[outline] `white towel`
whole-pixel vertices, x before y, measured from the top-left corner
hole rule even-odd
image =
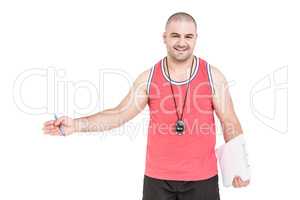
[[[240,176],[243,181],[248,180],[250,180],[250,167],[248,163],[248,156],[246,150],[246,142],[242,133],[226,143],[222,145],[218,148],[216,149],[216,153],[218,158],[220,167],[221,169],[223,184],[226,188],[232,186],[232,182],[234,177],[236,176]]]

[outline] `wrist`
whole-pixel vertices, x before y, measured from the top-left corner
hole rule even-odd
[[[88,131],[88,118],[86,117],[81,117],[83,118],[78,118],[74,119],[74,132],[84,132]]]

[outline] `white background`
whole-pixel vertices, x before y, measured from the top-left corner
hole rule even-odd
[[[299,6],[291,1],[201,1],[197,0],[141,1],[66,1],[61,0],[43,1],[34,0],[22,1],[11,0],[0,2],[0,36],[1,104],[0,162],[0,199],[117,199],[141,200],[145,159],[148,109],[122,127],[104,133],[90,134],[76,134],[65,138],[47,136],[42,133],[43,122],[53,118],[52,112],[73,117],[85,116],[116,105],[124,96],[137,75],[150,67],[167,53],[161,38],[165,22],[170,15],[178,11],[184,11],[193,15],[197,21],[199,37],[195,53],[220,69],[232,85],[230,89],[237,114],[240,120],[247,139],[249,158],[252,169],[252,183],[246,188],[239,189],[223,187],[220,180],[221,199],[298,199],[299,159],[297,146],[300,140],[296,126],[297,113],[299,109],[297,83],[300,65],[296,57],[299,52]],[[218,129],[217,146],[223,143],[222,132]],[[101,75],[104,69],[118,72]],[[56,91],[50,87],[58,87]],[[55,74],[55,81],[51,75]]]

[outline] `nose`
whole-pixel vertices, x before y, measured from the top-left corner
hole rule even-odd
[[[180,48],[184,48],[188,46],[187,45],[186,42],[184,38],[179,38],[177,42],[177,46]]]
[[[181,47],[185,47],[185,45],[186,47],[185,42],[183,38],[180,38],[178,42],[178,46]]]

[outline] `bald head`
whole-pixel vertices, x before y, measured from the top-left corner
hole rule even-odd
[[[194,23],[194,24],[197,30],[197,24],[195,20],[190,14],[183,12],[178,12],[176,13],[175,13],[168,18],[165,28],[167,29],[167,27],[171,22],[176,21],[185,21]]]

